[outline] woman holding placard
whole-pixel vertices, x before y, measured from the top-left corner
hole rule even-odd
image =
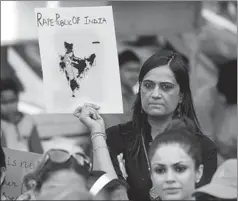
[[[204,166],[204,174],[197,186],[200,186],[209,183],[217,167],[217,153],[216,148],[213,142],[203,134],[200,128],[194,108],[189,81],[189,77],[188,64],[184,57],[177,53],[169,51],[162,50],[151,56],[142,66],[139,76],[139,91],[134,106],[132,121],[125,124],[121,124],[110,128],[105,132],[104,123],[98,112],[99,107],[92,104],[86,104],[82,107],[77,108],[74,115],[90,129],[93,147],[94,157],[94,169],[102,170],[127,181],[129,185],[128,196],[130,200],[147,200],[150,198],[149,194],[152,184],[150,177],[150,161],[147,153],[150,145],[157,135],[163,132],[166,127],[168,126],[172,119],[185,117],[190,119],[195,126],[196,130],[196,137],[200,140],[202,148],[202,162]]]

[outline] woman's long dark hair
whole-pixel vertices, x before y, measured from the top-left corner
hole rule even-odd
[[[148,125],[147,114],[143,110],[141,102],[141,96],[140,91],[141,83],[144,77],[149,71],[153,69],[161,66],[168,65],[172,71],[180,87],[180,91],[183,95],[183,101],[177,108],[175,112],[175,116],[178,108],[180,106],[180,116],[184,116],[190,118],[193,122],[198,133],[202,134],[199,122],[197,116],[195,112],[190,86],[189,75],[189,65],[187,61],[183,56],[178,53],[171,51],[162,50],[157,52],[145,61],[141,69],[139,76],[139,90],[133,109],[133,115],[132,119],[133,125],[136,130],[136,140],[132,149],[132,154],[134,158],[137,156],[140,150],[142,141],[142,135],[144,136],[147,131],[145,127]]]
[[[201,148],[200,141],[195,138],[194,135],[196,134],[196,130],[192,121],[188,118],[184,116],[179,119],[174,119],[170,122],[168,126],[161,134],[156,136],[151,145],[149,149],[148,156],[150,161],[151,161],[159,147],[163,146],[161,145],[179,144],[189,156],[193,159],[195,166],[197,170],[202,163],[202,152]]]

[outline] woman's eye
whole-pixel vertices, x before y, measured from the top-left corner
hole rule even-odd
[[[163,90],[167,91],[172,89],[173,87],[173,85],[169,84],[162,84],[161,87]]]
[[[180,173],[184,172],[187,168],[188,167],[182,166],[179,166],[175,167],[176,172]]]
[[[144,83],[144,85],[143,86],[148,89],[152,89],[154,86],[154,84],[148,83]]]
[[[155,172],[159,174],[162,174],[166,172],[165,168],[155,168]]]

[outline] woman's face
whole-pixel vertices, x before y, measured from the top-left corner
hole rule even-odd
[[[194,161],[179,144],[172,143],[174,144],[161,145],[156,151],[151,161],[151,177],[154,189],[159,196],[160,196],[162,200],[188,200],[192,198],[191,196],[195,189],[195,185],[196,181],[200,180],[202,175],[202,171],[200,167],[197,172],[195,168],[195,163]]]
[[[122,84],[123,85],[128,88],[131,89],[132,89],[132,87],[136,85],[137,82],[140,69],[140,64],[137,62],[131,61],[122,65],[120,69],[120,76]]]
[[[14,91],[10,90],[6,90],[1,92],[1,113],[5,115],[15,115],[15,114],[18,110],[18,97]]]
[[[141,84],[141,101],[143,110],[150,116],[163,116],[173,114],[178,104],[178,103],[182,101],[179,84],[177,82],[172,71],[171,70],[166,64],[165,66],[161,66],[153,69],[150,71],[145,75]]]

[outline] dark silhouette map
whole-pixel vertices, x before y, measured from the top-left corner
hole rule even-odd
[[[87,72],[91,69],[91,67],[95,66],[96,60],[96,54],[94,53],[92,54],[88,57],[80,58],[75,56],[74,53],[73,47],[73,43],[70,43],[64,42],[65,51],[65,55],[60,55],[60,63],[59,61],[60,70],[65,74],[65,78],[67,79],[69,86],[72,92],[72,97],[75,97],[75,91],[80,89],[80,81],[85,77]]]

